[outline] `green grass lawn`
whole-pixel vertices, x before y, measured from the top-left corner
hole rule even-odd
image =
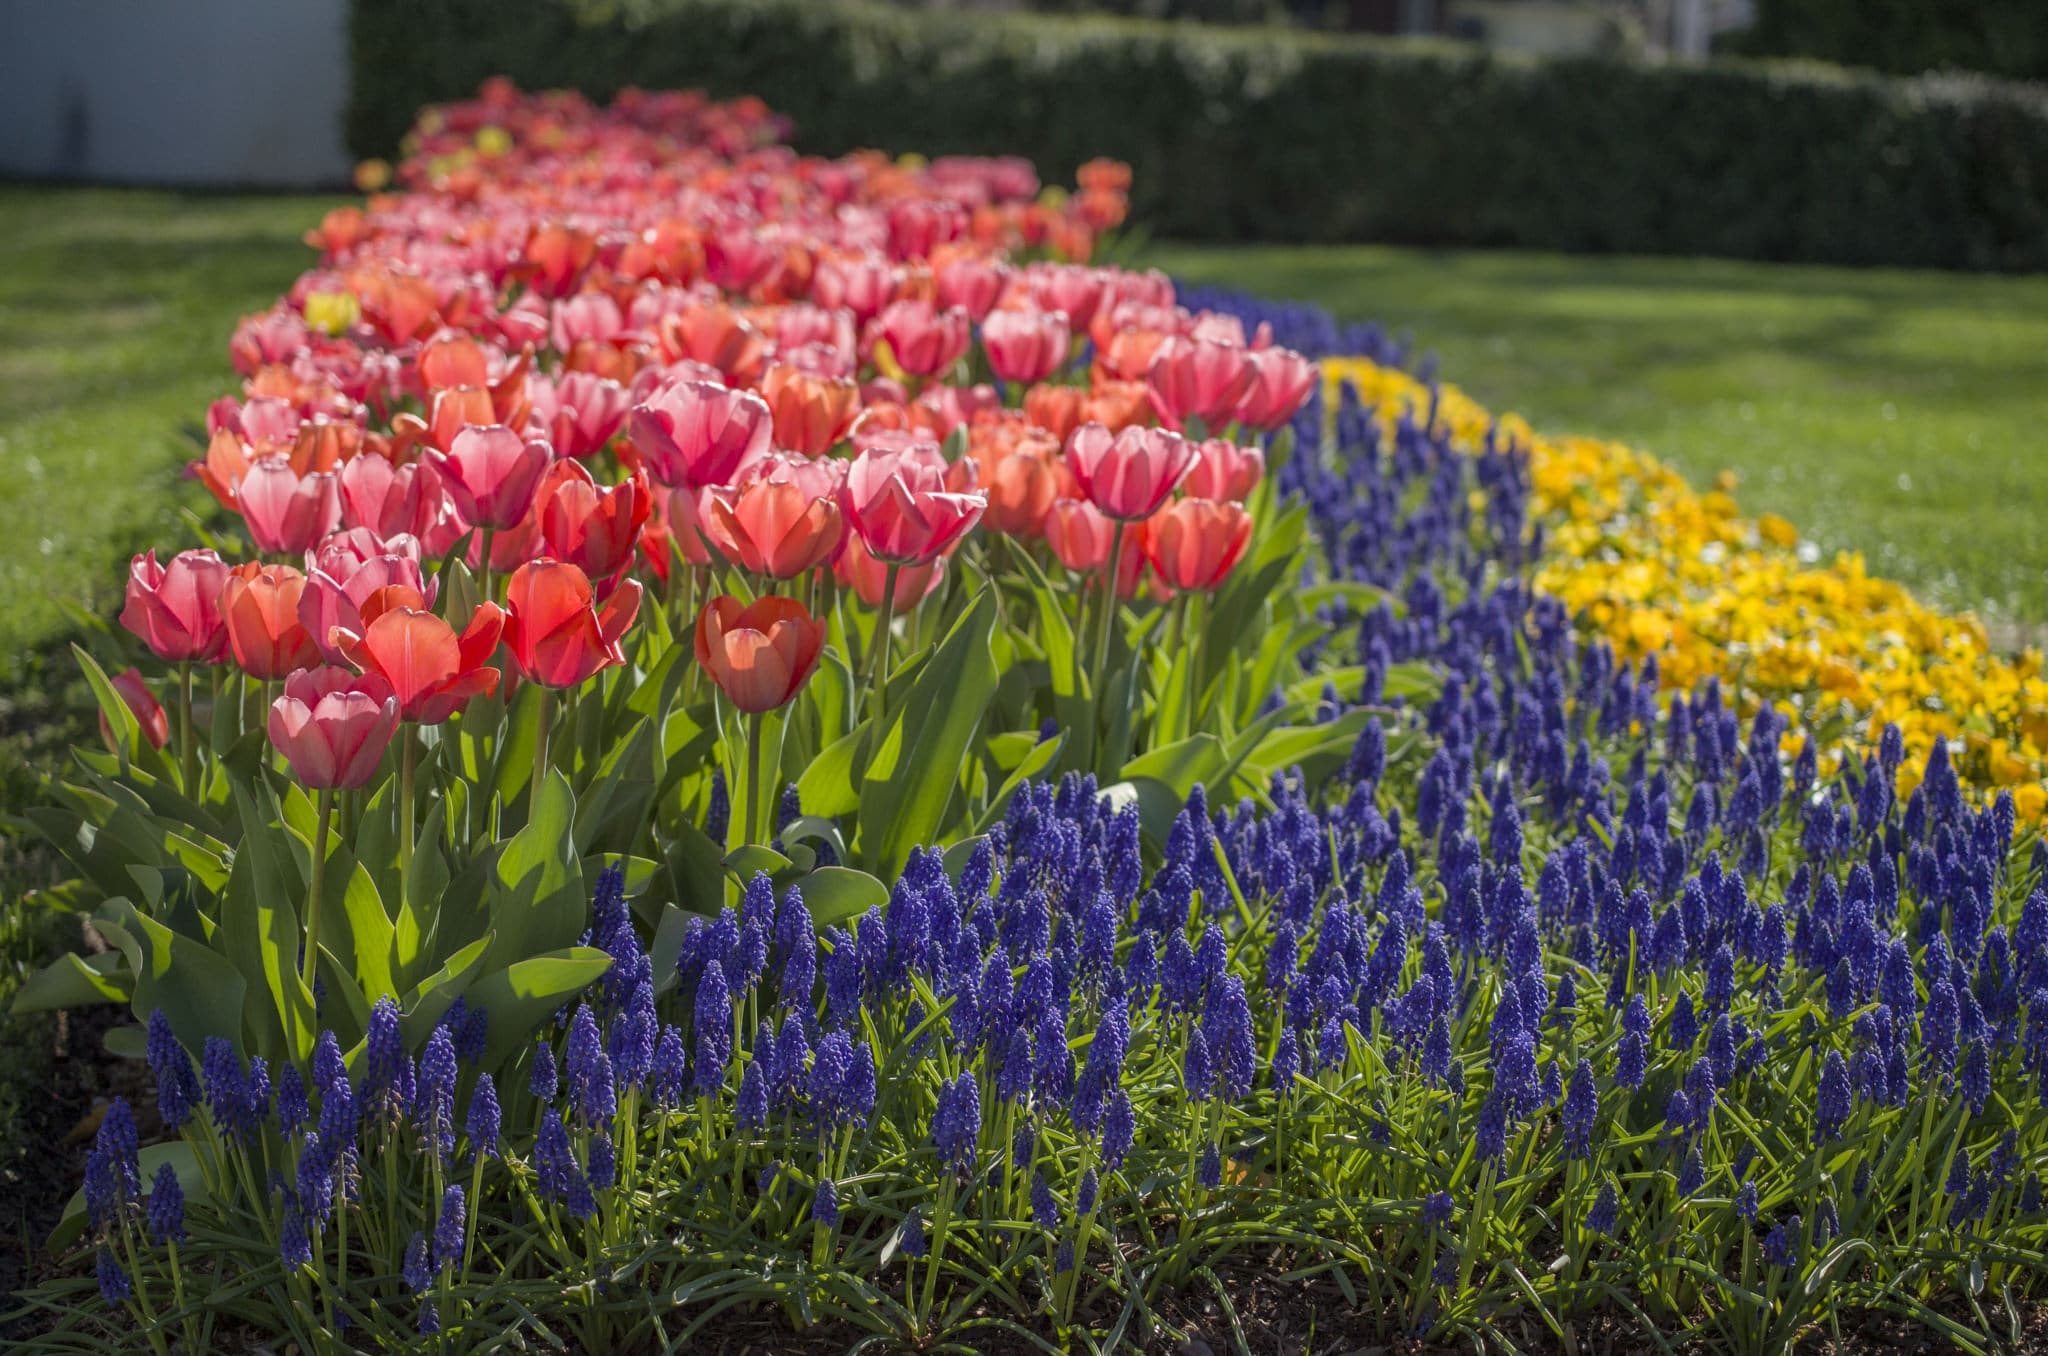
[[[190,544],[192,532],[177,519],[179,507],[200,504],[204,492],[177,482],[182,463],[204,449],[196,444],[210,400],[237,387],[226,346],[237,318],[266,306],[316,257],[299,239],[334,200],[311,197],[210,196],[127,190],[11,188],[0,191],[0,466],[0,674],[67,628],[62,601],[98,610],[113,609],[124,586],[121,556],[148,544],[171,550]]]
[[[1497,411],[1519,410],[1540,428],[1624,439],[1666,459],[1703,485],[1724,468],[1738,472],[1745,508],[1781,512],[1823,547],[1861,549],[1876,571],[1906,580],[1932,601],[1980,610],[2004,636],[2040,635],[2048,619],[2048,437],[2048,277],[1988,277],[1687,260],[1428,251],[1366,247],[1222,249],[1156,244],[1147,260],[1185,278],[1322,303],[1349,319],[1378,319],[1441,357],[1440,373]]]

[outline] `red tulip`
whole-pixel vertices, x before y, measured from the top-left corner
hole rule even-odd
[[[308,788],[319,790],[355,789],[369,784],[397,727],[400,706],[388,683],[374,675],[358,675],[338,667],[324,666],[296,671],[286,679],[283,694],[273,703],[267,723],[271,741],[289,762],[295,776]]]
[[[121,623],[140,638],[159,659],[169,662],[218,662],[226,652],[229,640],[219,601],[230,568],[212,550],[187,550],[174,557],[168,566],[158,565],[153,549],[132,559]]]
[[[454,435],[447,453],[429,453],[458,512],[473,526],[499,530],[517,527],[530,511],[541,481],[554,459],[553,450],[543,441],[524,439],[511,428],[500,425],[471,425]]]
[[[655,479],[666,485],[693,488],[730,482],[746,464],[768,452],[774,419],[769,406],[759,395],[704,381],[683,381],[656,391],[631,411],[628,435]]]
[[[1223,439],[1210,439],[1199,444],[1195,461],[1181,487],[1189,497],[1240,503],[1245,502],[1256,488],[1264,472],[1264,455],[1257,447],[1243,447]]]
[[[1085,574],[1100,571],[1107,565],[1113,544],[1114,523],[1086,500],[1060,499],[1051,506],[1043,521],[1044,534],[1055,557],[1070,570]]]
[[[259,551],[298,554],[309,549],[338,525],[340,513],[336,476],[330,473],[298,474],[285,455],[268,455],[257,458],[235,490],[237,505]]]
[[[1249,429],[1271,430],[1289,421],[1312,393],[1319,376],[1317,365],[1293,350],[1277,347],[1250,350],[1247,355],[1255,377],[1234,411],[1235,420]]]
[[[859,388],[852,380],[812,374],[787,365],[771,366],[762,381],[761,394],[772,409],[774,444],[809,457],[819,457],[843,440],[860,408]]]
[[[1241,558],[1249,542],[1253,525],[1250,516],[1239,504],[1190,497],[1177,502],[1147,521],[1140,537],[1145,555],[1166,585],[1182,590],[1211,591],[1220,585]]]
[[[704,533],[725,557],[744,570],[781,579],[794,579],[830,559],[838,547],[844,530],[839,506],[834,499],[791,482],[756,479],[740,487],[705,487],[698,502]]]
[[[747,607],[728,595],[713,598],[698,617],[694,642],[696,658],[729,700],[743,712],[760,713],[779,708],[793,699],[815,669],[824,644],[826,627],[795,600],[767,595]]]
[[[851,587],[865,606],[881,607],[886,583],[886,565],[870,554],[858,536],[849,534],[833,566],[834,576],[843,587]],[[947,557],[941,556],[925,564],[899,567],[891,608],[898,613],[906,613],[934,591],[944,582],[949,561]]]
[[[154,747],[161,749],[168,743],[169,731],[167,715],[162,705],[157,701],[139,670],[131,666],[111,679],[111,683],[138,722],[142,736]],[[102,713],[99,722],[102,737],[111,750],[116,747],[111,725]]]
[[[319,664],[322,654],[298,615],[306,578],[294,567],[252,562],[231,569],[222,589],[221,609],[237,665],[252,677],[265,681],[279,679],[297,670]]]
[[[1213,339],[1172,337],[1159,346],[1146,373],[1151,401],[1165,426],[1179,431],[1190,418],[1198,417],[1212,430],[1227,422],[1258,378],[1246,349]]]
[[[586,460],[605,448],[624,423],[632,399],[620,383],[582,371],[570,371],[554,382],[543,376],[529,377],[528,386],[534,417],[538,419],[558,456]]]
[[[1178,434],[1159,429],[1130,427],[1113,436],[1102,424],[1087,423],[1073,431],[1066,444],[1067,460],[1084,494],[1108,517],[1129,521],[1142,520],[1157,511],[1184,478],[1195,460],[1195,448]]]
[[[643,591],[637,581],[626,579],[599,610],[589,578],[576,565],[544,557],[521,566],[508,580],[504,641],[523,677],[550,688],[575,688],[606,667],[625,662],[618,642],[635,618]]]
[[[931,377],[948,368],[964,354],[972,337],[967,312],[958,308],[939,309],[926,300],[903,300],[890,303],[876,318],[872,331],[875,338],[886,341],[897,369],[914,377]]]
[[[489,662],[498,644],[506,616],[494,603],[481,603],[459,638],[449,622],[429,612],[399,605],[376,612],[361,632],[338,629],[333,640],[348,662],[391,686],[403,718],[422,724],[439,724],[462,709],[472,697],[492,695],[502,675]]]
[[[548,552],[580,568],[591,578],[609,578],[630,563],[638,536],[652,509],[652,491],[644,472],[637,472],[616,487],[599,487],[584,466],[571,460],[556,462],[543,479],[535,504],[540,532]]]
[[[955,493],[947,489],[948,466],[936,444],[919,443],[898,452],[877,447],[862,452],[849,469],[840,504],[845,518],[871,554],[886,563],[922,565],[948,553],[979,520],[988,503],[985,493]]]

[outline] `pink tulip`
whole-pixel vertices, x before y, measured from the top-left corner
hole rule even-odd
[[[381,539],[403,534],[418,539],[429,555],[439,556],[451,547],[458,532],[446,534],[456,522],[455,512],[438,473],[425,461],[398,466],[381,456],[363,453],[346,462],[337,476],[342,522],[346,527],[366,529]]]
[[[1087,574],[1102,570],[1108,562],[1113,546],[1114,524],[1087,500],[1059,499],[1048,510],[1043,523],[1044,534],[1055,557],[1068,569]]]
[[[1262,478],[1265,466],[1263,453],[1257,447],[1243,447],[1223,439],[1210,439],[1199,444],[1195,461],[1180,488],[1194,498],[1241,503],[1247,500]]]
[[[939,304],[962,309],[976,322],[980,322],[991,313],[1009,281],[1012,272],[1007,265],[982,256],[966,255],[952,260],[937,270],[936,283]]]
[[[1003,381],[1029,384],[1044,380],[1062,367],[1068,359],[1071,335],[1067,318],[1061,311],[1000,310],[990,313],[982,323],[982,341],[993,373]]]
[[[1293,350],[1278,347],[1249,350],[1248,359],[1254,373],[1254,380],[1236,408],[1234,418],[1248,428],[1267,430],[1276,428],[1290,420],[1312,393],[1319,376],[1317,365]]]
[[[819,260],[814,273],[812,295],[817,303],[828,308],[844,307],[852,312],[857,325],[862,325],[881,311],[895,294],[901,277],[899,266],[873,256],[836,257],[828,256]]]
[[[297,604],[297,616],[326,662],[337,665],[348,662],[331,635],[337,627],[359,633],[365,629],[361,609],[374,594],[387,587],[402,586],[420,597],[420,607],[430,610],[438,594],[438,578],[424,575],[418,540],[402,534],[380,542],[365,528],[332,535],[309,555],[307,576]]]
[[[1109,285],[1115,275],[1110,271],[1078,265],[1041,264],[1029,269],[1026,278],[1033,300],[1041,308],[1065,312],[1074,332],[1086,332],[1097,310],[1109,297]]]
[[[938,309],[926,301],[906,300],[890,303],[874,321],[873,336],[886,342],[897,368],[914,377],[931,377],[948,368],[966,352],[971,336],[968,314],[959,308]]]
[[[849,469],[840,501],[844,517],[872,556],[887,563],[922,565],[948,553],[979,520],[987,505],[985,493],[955,493],[946,489],[947,464],[936,444],[922,443],[897,452],[876,448],[862,452]]]
[[[1246,349],[1211,339],[1196,339],[1178,336],[1167,339],[1155,352],[1147,373],[1147,384],[1152,403],[1166,426],[1177,431],[1191,418],[1199,418],[1213,430],[1227,422],[1258,377]]]
[[[774,418],[767,402],[754,392],[734,390],[710,381],[684,381],[656,391],[630,412],[629,435],[655,479],[667,485],[693,488],[730,482],[745,465],[769,451]]]
[[[940,437],[948,436],[959,426],[972,424],[977,414],[986,411],[998,411],[1003,407],[994,387],[984,384],[964,388],[940,383],[927,386],[915,401],[917,408],[930,412]]]
[[[560,353],[567,354],[581,342],[609,343],[627,327],[615,299],[603,292],[587,291],[554,302],[550,330],[553,346]]]
[[[168,743],[169,731],[167,712],[155,697],[139,670],[131,666],[112,678],[111,683],[137,721],[142,735],[153,747],[161,749]],[[98,719],[103,742],[118,752],[110,723],[103,712]]]
[[[307,551],[338,524],[340,513],[336,475],[329,473],[298,474],[285,455],[275,454],[257,458],[236,490],[237,506],[259,551],[296,554]]]
[[[542,478],[555,457],[547,442],[522,438],[516,431],[501,425],[471,425],[454,435],[447,453],[429,453],[457,510],[472,526],[500,530],[518,526],[529,514]]]
[[[1148,518],[1162,506],[1184,478],[1195,461],[1195,447],[1175,432],[1132,425],[1114,436],[1103,425],[1091,422],[1076,429],[1065,446],[1068,461],[1082,490],[1098,509],[1111,518],[1132,521]]]
[[[175,663],[188,661],[217,662],[225,656],[229,639],[219,602],[230,568],[214,551],[193,549],[179,553],[167,566],[159,565],[153,550],[133,557],[120,623],[142,639],[159,659]]]
[[[310,790],[354,789],[367,785],[375,774],[398,723],[401,707],[390,685],[379,676],[355,674],[341,667],[324,666],[295,672],[285,680],[284,693],[273,704],[267,721],[271,741],[290,763],[294,775]]]
[[[542,376],[529,376],[526,387],[532,406],[532,414],[559,456],[585,461],[605,448],[623,424],[631,401],[626,389],[617,382],[585,371],[570,371],[555,381]]]
[[[852,588],[859,599],[868,607],[881,607],[887,583],[887,566],[867,551],[857,536],[848,536],[843,549],[833,566],[834,576],[842,586]],[[907,613],[943,583],[949,564],[949,557],[941,556],[925,564],[899,568],[891,607],[894,612]]]

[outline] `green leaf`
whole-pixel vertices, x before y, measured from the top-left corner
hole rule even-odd
[[[1119,776],[1120,781],[1148,778],[1164,784],[1178,794],[1183,802],[1197,784],[1210,784],[1226,767],[1226,752],[1223,744],[1215,735],[1204,732],[1139,756],[1125,764]]]
[[[519,960],[472,983],[463,996],[471,1007],[481,1007],[490,1014],[487,1024],[487,1041],[482,1066],[487,1069],[500,1069],[508,1057],[523,1049],[543,1019],[601,976],[611,963],[611,956],[596,948],[575,946]]]
[[[856,785],[855,765],[868,727],[864,725],[828,745],[808,766],[797,782],[800,801],[808,814],[831,818],[850,814],[860,808],[861,801]]]
[[[999,680],[989,644],[997,613],[994,590],[984,587],[945,638],[920,664],[905,700],[899,706],[865,776],[860,800],[857,851],[863,863],[886,874],[901,870],[912,848],[937,838],[971,743]]]
[[[971,832],[976,836],[983,834],[1000,817],[1012,796],[1025,782],[1038,775],[1056,761],[1067,740],[1066,734],[1062,733],[1049,740],[1036,741],[1019,762],[977,818]]]
[[[576,803],[565,776],[551,768],[534,802],[527,824],[507,842],[497,861],[491,896],[490,929],[495,935],[485,966],[489,970],[573,944],[587,923],[588,897],[572,832]]]
[[[724,856],[722,863],[726,871],[744,885],[758,873],[766,873],[772,878],[790,869],[792,863],[790,857],[765,846],[749,844],[735,848]]]
[[[693,824],[684,823],[679,828],[671,842],[667,857],[676,903],[687,912],[713,916],[724,906],[725,874],[721,849],[704,832]]]
[[[122,899],[109,901],[108,913],[139,946],[131,1007],[138,1018],[147,1021],[153,1010],[161,1009],[178,1039],[189,1049],[202,1049],[208,1036],[221,1036],[242,1049],[244,996],[247,986],[242,972],[224,956],[191,937],[174,932]]]
[[[796,882],[793,887],[799,890],[816,926],[821,929],[861,916],[870,908],[887,906],[890,895],[889,888],[876,877],[854,869],[828,865],[813,871]]]
[[[17,992],[9,1010],[18,1014],[82,1007],[102,1003],[127,1003],[131,997],[131,983],[125,973],[125,957],[117,951],[109,951],[88,957],[68,952],[28,977]]]

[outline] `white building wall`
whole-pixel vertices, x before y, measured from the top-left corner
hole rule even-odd
[[[0,176],[191,185],[309,187],[345,183],[351,168],[341,124],[347,85],[346,0],[0,0]]]

